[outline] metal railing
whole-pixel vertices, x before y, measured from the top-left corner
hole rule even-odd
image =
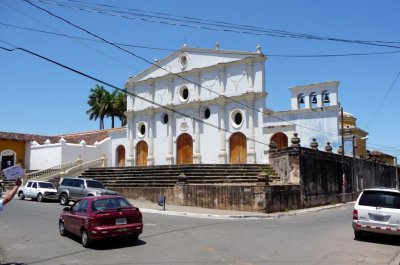
[[[49,168],[29,173],[25,175],[27,179],[31,179],[40,180],[49,179],[54,176],[58,175],[63,172],[69,169],[77,166],[81,164],[82,164],[82,159],[78,158],[78,159],[68,162]]]
[[[105,167],[107,164],[106,158],[103,154],[102,158],[95,160],[89,161],[73,167],[69,169],[62,173],[62,177],[71,176],[75,176],[79,175],[89,168],[98,167]]]

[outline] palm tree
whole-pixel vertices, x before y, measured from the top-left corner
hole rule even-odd
[[[121,127],[125,125],[126,125],[127,121],[125,116],[124,113],[126,111],[127,107],[127,98],[125,93],[115,90],[113,94],[114,94],[113,99],[113,108],[115,112],[115,116],[119,118],[121,122]]]
[[[91,88],[89,96],[88,101],[90,108],[91,109],[87,110],[87,114],[89,114],[89,119],[91,120],[95,120],[100,119],[100,130],[104,129],[104,119],[107,115],[108,117],[108,113],[110,106],[110,93],[106,90],[105,90],[103,86],[100,86],[96,84],[95,88]]]

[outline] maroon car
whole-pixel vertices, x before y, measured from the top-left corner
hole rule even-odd
[[[143,230],[142,214],[139,209],[135,207],[125,198],[121,196],[111,195],[99,196],[84,197],[75,202],[71,207],[65,207],[60,215],[59,224],[59,231],[61,236],[65,236],[69,232],[81,237],[81,242],[84,247],[88,247],[93,240],[103,239],[120,236],[124,236],[136,241]]]

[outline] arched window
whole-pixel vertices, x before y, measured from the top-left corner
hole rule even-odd
[[[304,94],[300,94],[299,96],[298,94],[297,101],[298,105],[298,109],[304,109],[305,107],[305,99]]]
[[[322,102],[323,104],[321,105],[325,106],[329,106],[331,105],[330,102],[330,95],[328,91],[324,91],[322,94]]]
[[[318,104],[317,94],[314,92],[310,94],[310,106],[311,108],[315,108],[319,105]]]
[[[271,141],[274,141],[276,143],[277,147],[277,149],[285,148],[288,147],[288,138],[285,133],[279,132],[277,133],[276,133],[271,137]]]

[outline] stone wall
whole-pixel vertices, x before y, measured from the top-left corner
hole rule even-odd
[[[302,201],[301,200],[302,207],[308,207],[338,202],[341,202],[342,190],[342,156],[337,154],[300,147],[291,147],[283,149],[277,150],[270,152],[270,162],[276,172],[280,175],[290,174],[283,180],[289,183],[300,184]],[[359,191],[366,188],[379,187],[396,187],[395,172],[395,167],[380,163],[361,159],[354,159],[345,155],[343,164],[346,182],[345,188],[346,194],[346,201],[355,200]]]

